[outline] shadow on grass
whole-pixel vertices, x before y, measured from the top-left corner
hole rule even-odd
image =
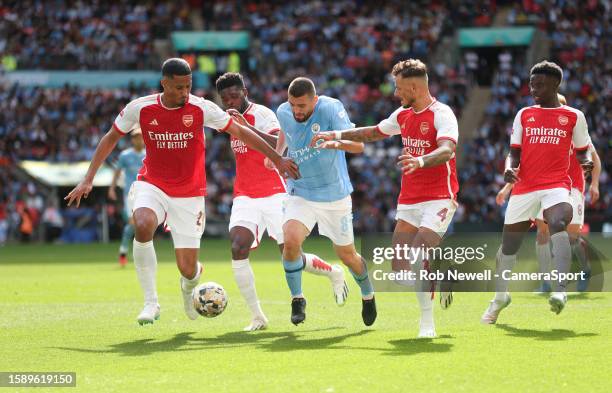
[[[509,337],[531,338],[544,341],[562,341],[568,339],[599,336],[599,334],[590,332],[586,333],[577,333],[573,330],[563,329],[541,330],[529,329],[524,329],[511,326],[504,324],[496,324],[495,327],[506,332]]]
[[[321,338],[308,338],[308,333],[345,329],[338,327],[331,327],[322,329],[289,331],[285,332],[276,332],[264,331],[251,333],[241,332],[232,332],[213,337],[193,337],[198,333],[192,332],[179,333],[167,340],[159,341],[149,338],[114,344],[105,349],[96,349],[61,347],[54,347],[59,350],[87,353],[114,353],[123,356],[147,356],[155,353],[189,351],[196,351],[248,346],[270,352],[281,352],[298,350],[343,349],[348,347],[334,347],[348,338],[361,336],[372,331],[364,330],[357,332]]]
[[[591,300],[600,300],[604,298],[604,297],[600,295],[600,296],[595,295],[596,292],[593,293],[589,292],[575,292],[573,293],[568,293],[567,295],[568,299],[577,300],[582,300],[586,299]]]

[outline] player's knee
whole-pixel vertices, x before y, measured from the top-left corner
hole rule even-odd
[[[186,278],[189,279],[195,278],[197,266],[197,263],[194,262],[186,259],[178,259],[177,262],[177,266],[181,275]]]
[[[302,243],[301,237],[294,233],[290,231],[284,234],[284,241],[283,254],[294,254],[298,253],[301,249]]]
[[[560,232],[565,231],[569,222],[570,221],[565,218],[562,218],[558,219],[552,220],[549,222],[549,226],[550,232],[554,234]]]
[[[248,258],[251,244],[249,244],[243,237],[239,236],[234,236],[232,239],[231,248],[232,254],[232,258],[236,260],[244,259]]]
[[[536,243],[540,245],[542,245],[547,244],[549,240],[549,236],[547,232],[544,232],[538,231],[536,235]]]

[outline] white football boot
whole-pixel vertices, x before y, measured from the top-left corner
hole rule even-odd
[[[348,296],[348,286],[345,280],[345,274],[344,270],[341,266],[337,265],[332,265],[332,270],[330,278],[332,285],[335,300],[338,306],[343,306]]]
[[[501,311],[508,306],[511,302],[511,297],[509,293],[506,293],[505,299],[502,301],[492,300],[489,306],[481,318],[481,322],[484,324],[495,324]]]
[[[156,319],[157,321],[160,317],[160,308],[159,304],[153,304],[147,303],[149,304],[145,304],[143,309],[137,317],[137,321],[140,325],[153,324]]]
[[[567,302],[567,297],[565,292],[553,292],[549,299],[550,310],[558,315],[564,308]]]

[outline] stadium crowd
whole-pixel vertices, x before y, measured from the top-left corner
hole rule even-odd
[[[415,57],[428,61],[441,38],[460,26],[488,26],[495,11],[495,2],[471,1],[404,2],[400,1],[274,2],[210,2],[193,0],[189,5],[176,6],[165,2],[144,2],[132,7],[128,2],[97,3],[59,2],[51,11],[49,3],[36,1],[17,2],[10,6],[0,6],[0,46],[4,70],[13,63],[18,69],[158,69],[159,60],[153,51],[153,38],[166,38],[171,30],[191,29],[192,11],[198,7],[206,30],[250,30],[253,40],[248,56],[248,70],[244,70],[251,98],[274,109],[286,99],[287,83],[297,75],[311,75],[321,94],[339,98],[345,104],[353,122],[360,126],[375,124],[398,108],[388,71],[398,58]],[[117,113],[132,98],[150,93],[148,89],[136,86],[113,90],[90,90],[67,86],[62,89],[33,88],[0,84],[0,158],[6,163],[0,166],[2,189],[0,204],[0,244],[2,240],[3,217],[8,217],[14,231],[20,220],[9,217],[17,203],[41,191],[14,176],[11,167],[20,160],[73,161],[88,160]],[[610,77],[606,71],[605,17],[610,12],[575,6],[575,1],[552,2],[552,8],[527,0],[510,12],[509,23],[534,23],[551,35],[554,58],[565,67],[567,80],[563,90],[570,104],[586,111],[594,141],[606,166],[612,163],[609,142]],[[456,222],[500,222],[502,211],[495,204],[494,195],[502,184],[501,170],[512,120],[518,108],[530,104],[527,86],[527,67],[523,61],[505,56],[493,80],[493,96],[475,140],[465,142],[465,161],[459,169],[461,188]],[[350,157],[349,166],[354,186],[355,231],[389,231],[392,227],[400,174],[394,165],[401,144],[395,138],[367,146],[365,154]],[[227,220],[231,208],[234,165],[227,137],[207,131],[208,219]],[[462,62],[455,68],[441,63],[429,64],[432,94],[451,106],[460,117],[472,79],[468,64]],[[601,190],[602,200],[590,211],[609,215],[611,190]],[[590,23],[577,27],[576,11],[587,16]],[[198,95],[214,98],[214,91],[194,91]],[[33,206],[41,218],[46,206]],[[603,173],[602,188],[608,175]]]
[[[601,221],[612,216],[612,186],[607,168],[612,166],[612,149],[610,134],[612,123],[612,79],[609,62],[610,44],[606,37],[610,30],[609,24],[610,8],[597,1],[584,2],[574,1],[527,1],[515,5],[508,16],[508,24],[532,24],[545,31],[550,39],[552,60],[558,62],[564,70],[564,81],[560,91],[565,95],[569,105],[580,109],[585,113],[591,137],[601,159],[603,167],[600,182],[600,200],[593,205],[587,200],[586,218]],[[504,212],[495,205],[495,195],[503,185],[501,173],[508,146],[508,141],[514,116],[521,107],[533,105],[528,88],[528,67],[521,58],[505,66],[500,65],[492,86],[492,99],[486,110],[486,115],[478,130],[478,136],[467,145],[464,151],[466,161],[460,171],[461,199],[465,212],[465,218],[469,223],[484,220],[500,221]]]

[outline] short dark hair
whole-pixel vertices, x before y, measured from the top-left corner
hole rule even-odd
[[[163,62],[162,69],[162,75],[165,77],[172,77],[176,75],[181,76],[191,75],[191,69],[188,62],[181,58],[170,58]]]
[[[244,80],[241,74],[232,72],[227,72],[220,76],[216,81],[216,88],[218,92],[219,92],[227,88],[235,86],[241,88],[245,88]]]
[[[427,77],[427,67],[421,60],[415,59],[408,59],[399,62],[395,64],[392,70],[392,75],[397,76],[399,75],[404,78],[415,77]]]
[[[316,95],[316,90],[313,81],[308,78],[304,77],[298,77],[293,80],[290,84],[288,90],[289,95],[296,97],[301,97],[305,95],[312,97]]]
[[[546,75],[551,76],[557,79],[560,84],[563,79],[563,72],[560,66],[553,62],[545,60],[541,62],[536,64],[531,68],[530,75]]]

